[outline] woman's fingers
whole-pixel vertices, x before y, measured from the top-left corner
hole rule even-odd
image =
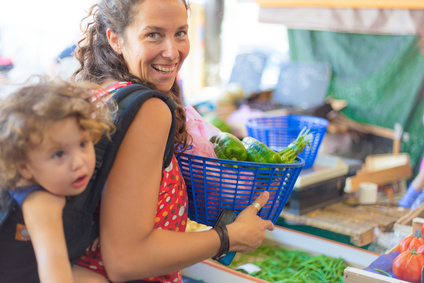
[[[260,211],[261,208],[265,205],[269,198],[269,192],[267,191],[265,191],[261,193],[250,206],[251,206],[255,209],[256,213]]]
[[[250,206],[254,208],[256,214],[257,213],[258,213],[262,207],[266,204],[269,198],[269,192],[267,191],[263,191]],[[274,229],[274,225],[273,224],[270,220],[266,220],[265,222],[264,220],[264,226],[263,228],[268,230],[272,230]]]

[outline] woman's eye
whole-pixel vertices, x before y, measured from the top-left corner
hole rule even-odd
[[[180,31],[178,32],[177,32],[176,36],[179,37],[184,37],[187,33],[184,31]]]
[[[148,36],[150,38],[155,39],[159,38],[159,34],[157,33],[149,33]]]

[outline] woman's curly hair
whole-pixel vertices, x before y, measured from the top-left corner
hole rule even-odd
[[[124,39],[126,29],[134,20],[137,9],[134,7],[145,0],[103,0],[91,7],[87,16],[82,21],[82,29],[84,34],[77,47],[74,54],[80,65],[73,75],[73,79],[78,80],[82,80],[96,83],[100,85],[108,79],[112,79],[118,81],[127,81],[138,84],[141,84],[153,89],[157,89],[153,83],[144,80],[130,73],[126,63],[122,55],[115,52],[109,44],[106,33],[107,29],[110,29]],[[176,114],[177,119],[176,124],[175,143],[180,146],[175,147],[178,151],[187,149],[189,135],[186,129],[186,117],[182,100],[180,96],[180,87],[176,80],[171,89],[166,95],[170,96],[177,105]],[[184,1],[185,6],[188,10],[188,4]]]
[[[94,96],[93,85],[87,86],[78,85],[57,79],[53,80],[40,76],[36,76],[37,82],[31,82],[35,77],[30,78],[26,85],[0,100],[0,182],[3,189],[13,189],[21,178],[17,168],[21,162],[26,160],[27,151],[34,146],[34,140],[30,138],[35,134],[42,140],[44,132],[55,122],[70,117],[75,117],[80,127],[89,133],[93,143],[98,142],[104,134],[109,138],[114,129],[112,117],[116,106],[104,107],[92,102],[90,97]]]

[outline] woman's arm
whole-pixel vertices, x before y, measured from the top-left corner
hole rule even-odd
[[[420,170],[417,175],[414,179],[411,184],[412,184],[413,188],[420,192],[424,187],[424,169],[422,170]]]
[[[157,207],[159,189],[162,172],[162,163],[165,147],[171,124],[171,114],[169,109],[163,101],[155,97],[146,101],[138,112],[121,145],[108,179],[102,199],[100,222],[103,261],[111,281],[124,281],[166,274],[180,269],[216,255],[220,246],[220,240],[218,234],[214,231],[185,233],[154,229]],[[228,226],[231,250],[247,251],[255,249],[265,237],[265,229],[273,229],[272,223],[258,218],[255,207],[250,207],[240,215],[236,222]]]
[[[38,268],[39,278],[42,283],[73,282],[71,270],[71,265],[69,261],[63,226],[62,213],[66,198],[57,196],[45,191],[35,191],[28,195],[22,204],[22,208],[25,224],[31,239],[35,252]]]

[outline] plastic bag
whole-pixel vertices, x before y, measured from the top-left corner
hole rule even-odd
[[[187,153],[202,156],[216,158],[213,145],[209,140],[213,136],[220,133],[221,131],[203,118],[191,105],[187,105],[184,109],[186,114],[186,127],[188,132],[192,138],[192,146],[185,152]]]

